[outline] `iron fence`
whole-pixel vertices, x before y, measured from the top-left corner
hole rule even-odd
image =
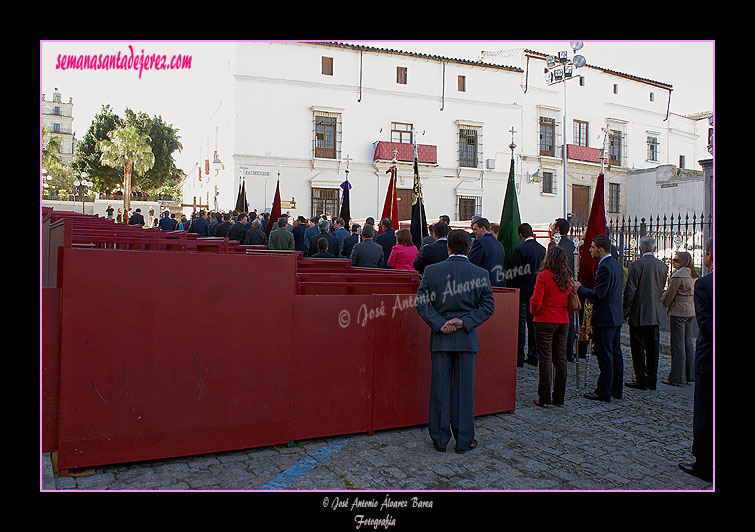
[[[683,215],[679,214],[658,216],[647,219],[643,217],[615,218],[607,219],[608,235],[615,247],[622,265],[626,267],[640,256],[639,241],[642,236],[649,235],[655,238],[657,249],[655,255],[669,266],[669,278],[674,272],[672,258],[677,251],[685,251],[691,254],[694,266],[698,269],[698,274],[703,274],[703,260],[705,240],[713,234],[713,220],[711,214],[695,213]],[[586,230],[586,224],[573,224],[570,230],[570,238],[579,246]]]

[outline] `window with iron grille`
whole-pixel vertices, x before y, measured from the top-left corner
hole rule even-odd
[[[397,67],[397,83],[400,84],[407,84],[407,68],[405,67]]]
[[[333,75],[333,57],[328,57],[322,56],[322,75]]]
[[[588,123],[584,121],[574,120],[574,136],[573,141],[576,145],[588,147]]]
[[[469,220],[474,216],[481,216],[482,208],[482,198],[477,196],[457,196],[457,220]]]
[[[679,167],[680,169],[684,169],[685,167],[685,157],[684,155],[680,155],[679,158]]]
[[[555,193],[554,176],[552,172],[542,172],[543,177],[542,180],[542,193]]]
[[[314,144],[314,156],[318,158],[338,159],[339,137],[339,121],[340,115],[336,113],[329,113],[316,111],[314,118],[315,135]]]
[[[335,216],[338,214],[339,206],[339,189],[319,188],[312,188],[312,197],[311,210],[312,216],[325,214]]]
[[[647,136],[647,161],[658,161],[658,147],[659,145],[657,137]]]
[[[459,166],[464,167],[470,167],[474,168],[478,167],[478,156],[479,152],[478,148],[479,142],[479,128],[471,127],[459,127]]]
[[[620,184],[609,183],[609,193],[608,212],[613,213],[618,213],[620,205]]]
[[[541,116],[539,119],[539,135],[540,141],[539,146],[540,155],[549,156],[554,156],[555,153],[554,148],[555,124],[555,120],[552,118]]]
[[[609,164],[614,165],[620,166],[622,158],[622,135],[621,131],[615,130],[611,130],[609,134]]]
[[[412,133],[412,124],[391,122],[391,142],[412,144],[413,140]]]

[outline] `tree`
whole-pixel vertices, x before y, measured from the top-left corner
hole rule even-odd
[[[135,126],[121,126],[107,133],[109,140],[99,141],[99,147],[101,151],[100,164],[117,169],[123,168],[124,186],[124,213],[130,209],[131,189],[131,179],[132,171],[142,175],[152,168],[155,163],[155,158],[150,146],[151,139],[147,136],[139,133]]]
[[[178,129],[164,122],[161,116],[150,117],[144,112],[136,113],[130,109],[125,109],[125,120],[118,117],[108,105],[103,105],[101,111],[95,117],[88,131],[78,146],[74,166],[79,172],[86,171],[95,184],[95,188],[101,191],[107,188],[112,190],[120,187],[123,179],[123,171],[105,165],[100,162],[101,154],[100,143],[108,138],[108,133],[120,126],[134,126],[139,134],[149,136],[149,144],[155,159],[153,167],[146,173],[132,169],[132,188],[137,188],[152,195],[159,192],[174,189],[182,180],[182,172],[176,168],[172,154],[177,150],[182,150]]]
[[[95,184],[95,189],[101,191],[108,189],[116,189],[120,187],[123,179],[123,174],[119,168],[113,168],[99,163],[102,155],[100,143],[108,139],[108,133],[123,125],[123,121],[113,112],[109,105],[103,105],[100,112],[95,116],[86,134],[78,144],[72,165],[80,175],[81,171],[86,171],[90,178]]]
[[[180,138],[177,134],[179,130],[174,128],[172,124],[167,124],[163,121],[161,116],[149,117],[146,113],[140,112],[136,114],[128,108],[124,111],[126,115],[126,124],[135,126],[138,132],[151,138],[150,145],[155,158],[155,163],[147,176],[139,176],[139,180],[134,182],[135,186],[144,189],[160,190],[163,186],[172,184],[180,179],[179,170],[175,167],[172,155],[176,150],[181,151],[183,147],[178,139]]]

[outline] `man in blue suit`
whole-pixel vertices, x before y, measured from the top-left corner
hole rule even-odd
[[[485,218],[476,218],[472,223],[472,230],[476,237],[472,243],[468,255],[469,261],[473,264],[483,268],[489,272],[489,276],[492,286],[497,286],[501,287],[505,286],[505,251],[502,244],[496,239],[490,231],[490,222]]]
[[[593,288],[588,288],[576,282],[579,297],[590,299],[593,304],[591,323],[593,330],[595,351],[600,371],[595,391],[584,394],[585,398],[610,402],[611,397],[621,399],[623,394],[623,357],[620,344],[620,332],[623,321],[623,302],[622,297],[623,269],[620,263],[611,256],[611,241],[606,235],[598,235],[591,241],[590,250],[592,258],[599,259]]]
[[[545,257],[546,249],[536,241],[531,225],[527,223],[519,225],[518,232],[522,243],[514,249],[509,267],[512,276],[506,282],[507,287],[520,289],[519,306],[518,349],[517,366],[522,367],[525,362],[534,366],[538,366],[538,358],[535,337],[533,316],[530,310],[530,303],[540,266]],[[525,336],[527,340],[527,356],[525,361]]]
[[[711,483],[713,477],[713,355],[713,307],[714,303],[713,282],[713,275],[712,271],[695,282],[694,293],[695,314],[699,330],[695,353],[695,377],[693,423],[693,436],[692,453],[696,459],[692,464],[680,463],[679,467],[687,473]],[[705,248],[704,265],[713,269],[713,238],[708,238]]]
[[[430,343],[432,366],[428,430],[436,450],[444,452],[452,434],[456,442],[455,449],[458,454],[477,448],[474,429],[474,373],[477,354],[480,350],[477,327],[492,316],[495,308],[494,298],[487,271],[472,264],[466,256],[471,238],[468,232],[459,229],[449,232],[447,244],[449,256],[445,261],[427,266],[417,293],[416,306],[418,312],[431,329]]]
[[[443,222],[439,222],[433,225],[433,233],[434,243],[422,246],[417,257],[413,263],[414,269],[420,273],[424,273],[425,268],[429,265],[437,263],[446,260],[448,256],[447,237],[450,228]]]
[[[207,213],[203,210],[199,210],[199,216],[193,219],[188,230],[188,233],[197,233],[199,237],[211,237],[209,223],[207,219]]]
[[[392,225],[392,221],[388,218],[384,218],[381,222],[381,227],[383,228],[383,232],[374,238],[375,243],[380,244],[383,248],[385,260],[382,267],[385,268],[390,268],[387,264],[387,259],[390,255],[393,247],[397,242],[394,229]]]
[[[164,231],[172,231],[176,229],[178,224],[175,218],[171,218],[170,211],[166,210],[163,217],[159,220],[159,228]]]

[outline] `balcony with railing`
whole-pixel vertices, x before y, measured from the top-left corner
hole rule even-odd
[[[395,155],[397,162],[414,162],[414,148],[413,144],[382,141],[378,141],[376,145],[374,154],[373,161],[392,161]],[[418,144],[417,147],[418,163],[437,165],[437,146],[433,145],[426,145]]]

